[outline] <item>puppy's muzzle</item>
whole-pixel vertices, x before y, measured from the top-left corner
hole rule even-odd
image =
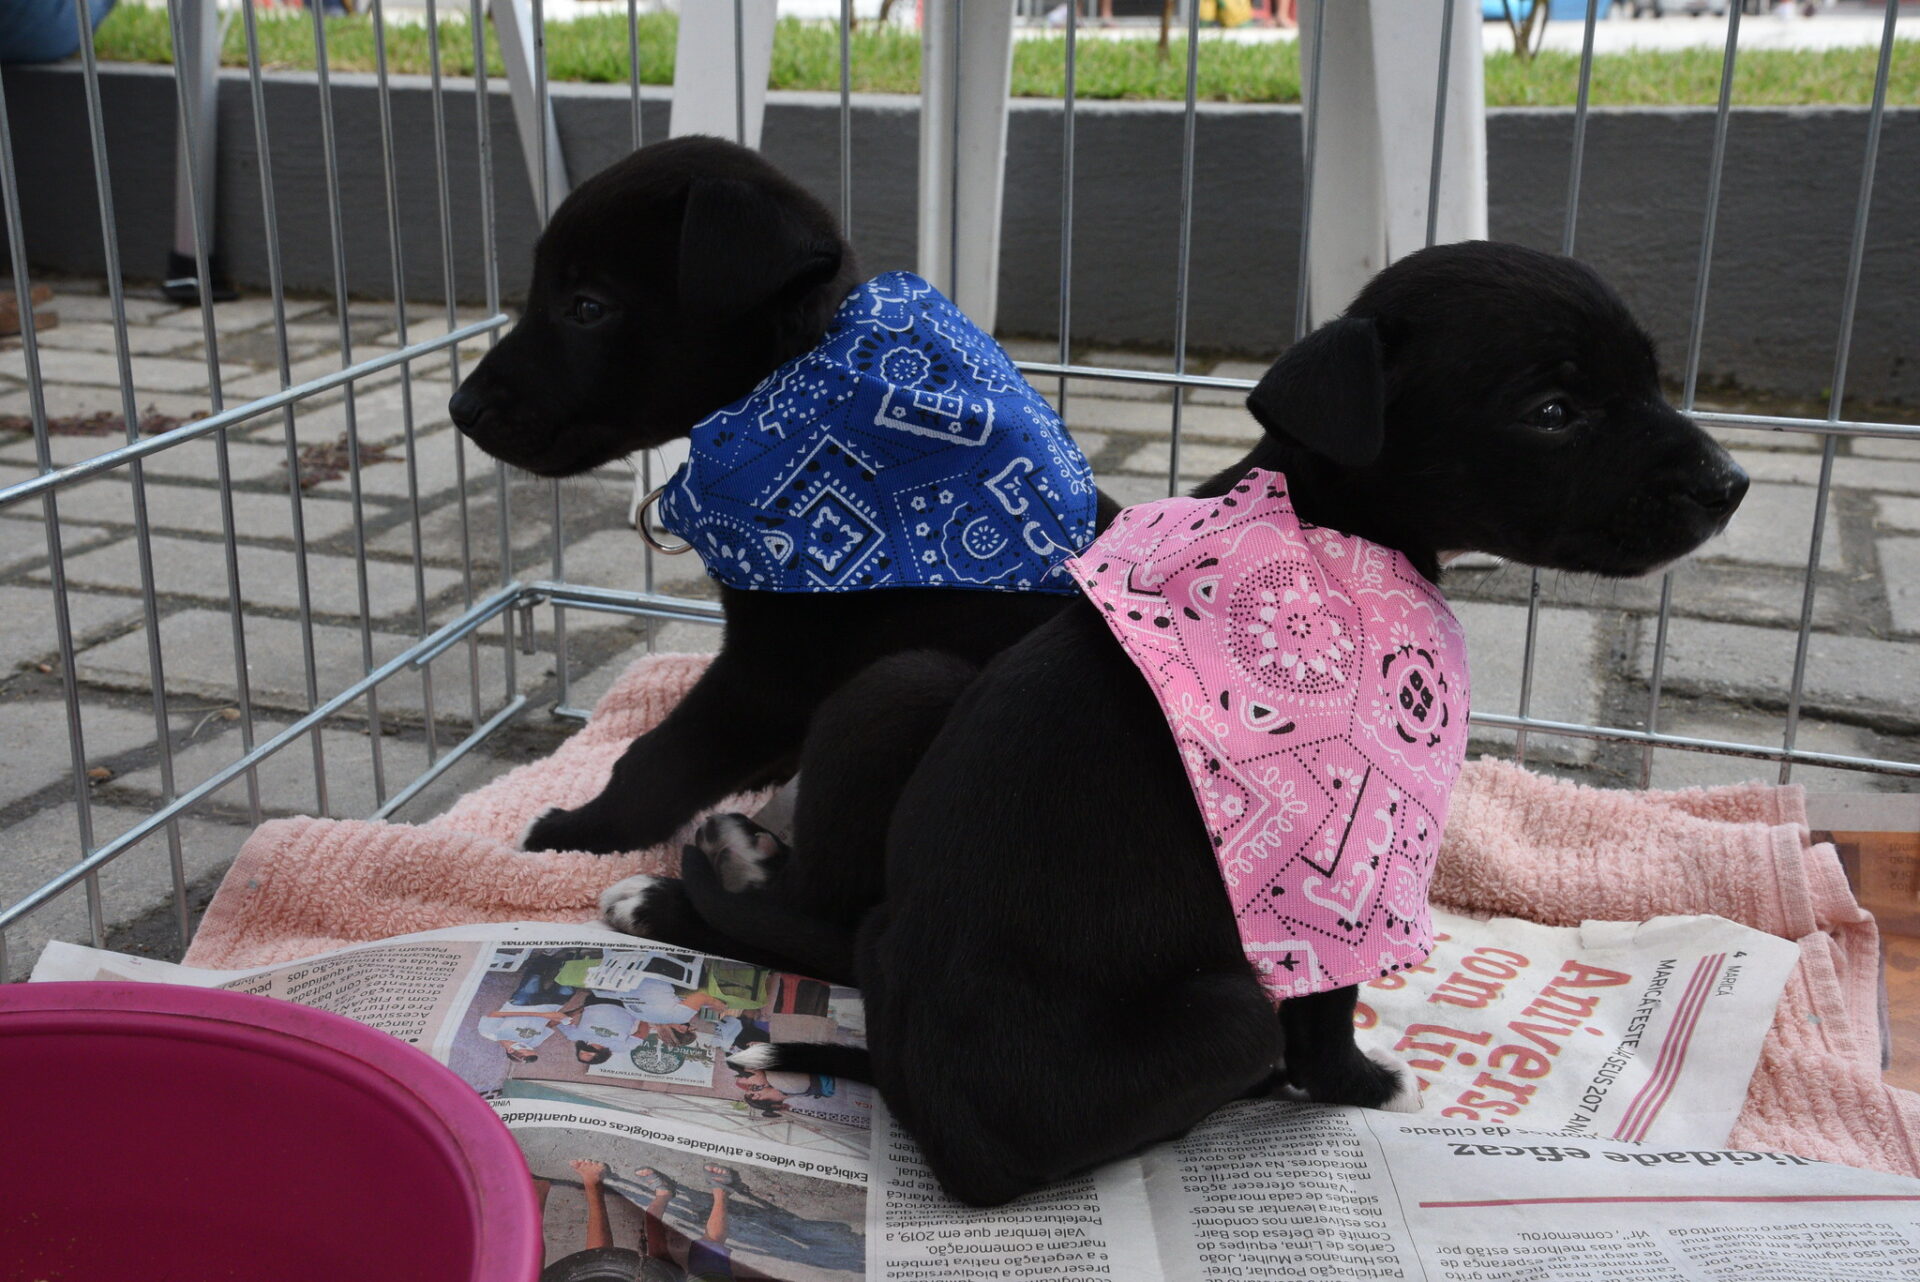
[[[1700,479],[1680,496],[1683,501],[1699,509],[1710,519],[1723,522],[1730,517],[1745,497],[1750,483],[1750,477],[1738,464],[1728,460],[1725,464]]]
[[[485,398],[472,387],[469,381],[463,383],[453,394],[448,403],[448,412],[455,426],[464,432],[469,432],[478,426],[485,413]]]

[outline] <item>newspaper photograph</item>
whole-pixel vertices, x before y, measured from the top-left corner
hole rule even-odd
[[[1920,1278],[1920,1182],[1778,1155],[1722,1151],[1792,962],[1794,946],[1714,917],[1554,927],[1435,914],[1443,942],[1424,966],[1363,988],[1356,1019],[1362,1044],[1396,1054],[1422,1080],[1424,1112],[1409,1116],[1259,1099],[1230,1105],[1187,1136],[1003,1207],[976,1211],[950,1201],[867,1085],[784,1071],[737,1073],[724,1063],[731,1050],[772,1039],[860,1043],[865,1030],[857,992],[819,981],[652,943],[592,925],[492,924],[408,935],[253,971],[207,971],[55,942],[42,954],[33,979],[174,982],[267,994],[342,1013],[408,1041],[447,1065],[493,1106],[521,1144],[543,1206],[547,1281],[697,1278],[964,1280],[1419,1278],[1431,1282],[1893,1279]]]

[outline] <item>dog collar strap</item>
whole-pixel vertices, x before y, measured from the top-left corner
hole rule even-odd
[[[1094,537],[1097,496],[1089,466],[1056,413],[1023,379],[1003,350],[926,281],[902,271],[871,279],[846,298],[821,345],[779,368],[744,398],[693,427],[689,460],[666,486],[656,507],[661,524],[697,549],[711,576],[734,588],[778,592],[825,592],[894,587],[939,587],[1071,593],[1075,589],[1058,565]]]
[[[1441,596],[1397,550],[1299,521],[1280,474],[1255,469],[1220,499],[1171,498],[1130,507],[1067,569],[1102,615],[1161,703],[1209,835],[1250,964],[1274,1001],[1368,981],[1420,963],[1434,944],[1426,896],[1453,786],[1464,763],[1469,689],[1464,634]]]

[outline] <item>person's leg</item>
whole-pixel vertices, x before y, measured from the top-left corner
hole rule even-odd
[[[725,1243],[727,1235],[727,1209],[730,1190],[726,1185],[716,1183],[714,1190],[713,1205],[707,1221],[704,1237],[706,1241],[717,1245]]]

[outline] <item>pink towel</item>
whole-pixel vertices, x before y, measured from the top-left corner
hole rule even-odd
[[[1597,791],[1489,760],[1467,764],[1457,785],[1433,885],[1434,901],[1456,909],[1566,925],[1589,919],[1635,920],[1672,913],[1715,913],[1799,943],[1802,956],[1777,1013],[1731,1142],[1920,1177],[1920,1094],[1888,1087],[1880,1080],[1877,1011],[1878,941],[1873,919],[1855,902],[1831,845],[1810,843],[1801,789],[1755,785],[1664,793]],[[638,871],[673,872],[677,845],[616,858],[518,852],[513,844],[526,824],[547,805],[576,805],[596,794],[629,739],[658,722],[703,671],[707,656],[662,655],[639,661],[600,702],[587,726],[550,757],[504,774],[425,825],[300,819],[264,823],[246,843],[209,908],[185,960],[190,965],[235,968],[277,963],[358,942],[470,922],[528,920],[589,921],[600,889]],[[721,802],[721,808],[754,808],[758,797]]]
[[[676,873],[679,865],[679,842],[620,857],[557,853],[530,855],[517,850],[519,835],[547,806],[577,806],[597,795],[629,741],[657,724],[701,675],[711,655],[655,655],[636,663],[599,702],[585,727],[547,758],[516,768],[462,798],[442,815],[420,824],[302,818],[266,822],[248,838],[207,910],[184,960],[188,965],[234,969],[281,963],[359,942],[477,922],[593,920],[600,890],[637,872]],[[757,810],[765,796],[725,799],[719,809]]]

